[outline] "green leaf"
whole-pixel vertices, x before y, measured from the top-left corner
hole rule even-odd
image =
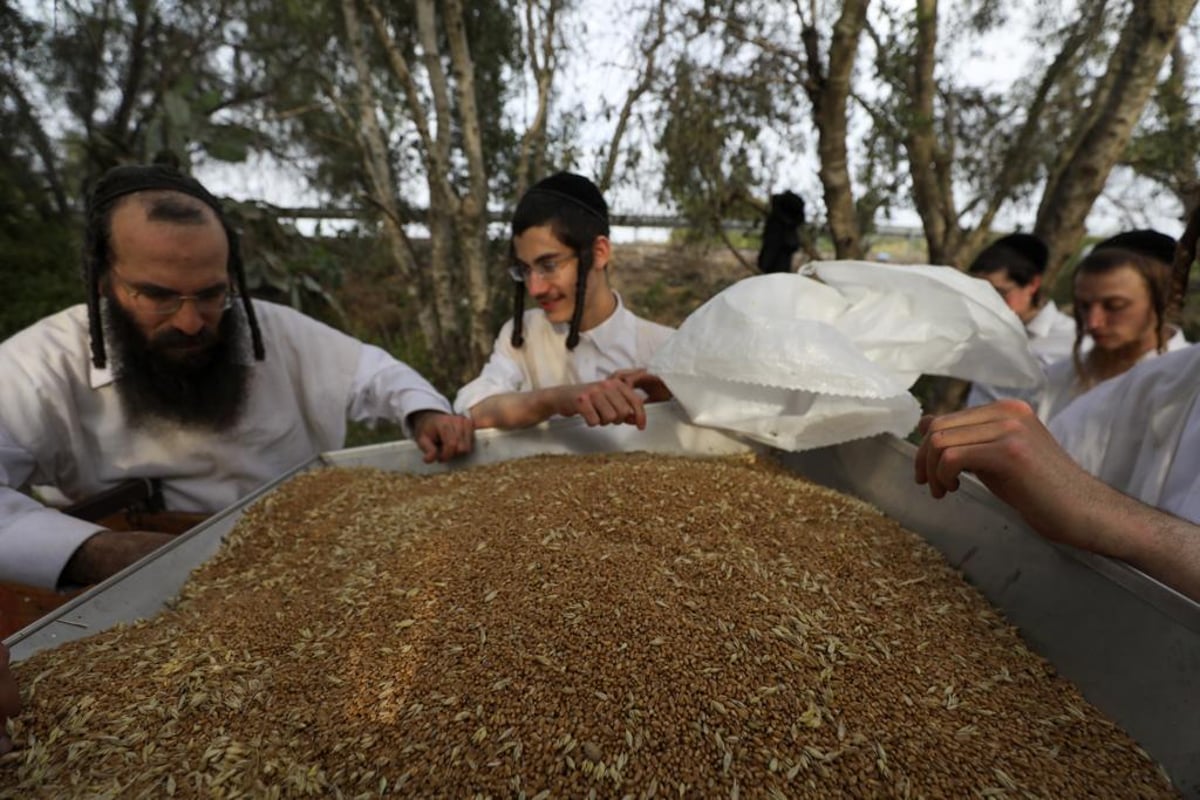
[[[191,125],[191,110],[189,104],[183,96],[174,91],[169,91],[163,98],[165,115],[170,127],[178,131],[184,131]]]
[[[245,161],[256,136],[254,131],[239,125],[230,124],[228,125],[213,125],[209,127],[207,134],[203,143],[206,151],[213,158],[228,162],[239,163]]]

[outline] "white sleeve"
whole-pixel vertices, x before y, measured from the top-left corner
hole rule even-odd
[[[1123,400],[1123,391],[1128,385],[1128,381],[1115,380],[1104,382],[1070,402],[1050,419],[1047,426],[1056,440],[1076,462],[1091,474],[1099,476],[1110,446],[1110,439],[1119,420],[1115,412]],[[1121,428],[1129,428],[1129,420],[1119,422]]]
[[[505,324],[495,342],[493,351],[478,377],[461,388],[457,394],[454,403],[454,410],[460,414],[468,414],[471,408],[486,399],[495,395],[528,390],[529,386],[511,343],[511,335],[512,323]]]
[[[62,571],[77,548],[95,533],[104,529],[96,524],[75,519],[39,503],[17,490],[28,480],[34,469],[35,457],[17,442],[0,426],[0,580],[52,588],[56,586]]]
[[[433,410],[451,413],[451,404],[424,377],[380,348],[371,345],[363,344],[352,386],[347,414],[348,418],[355,421],[383,419],[401,424],[406,436],[412,436],[407,424],[408,416],[418,411]]]

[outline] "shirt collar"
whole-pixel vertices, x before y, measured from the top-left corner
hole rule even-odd
[[[1035,316],[1025,327],[1029,335],[1035,337],[1043,337],[1049,335],[1052,331],[1053,325],[1056,318],[1060,314],[1054,302],[1048,300],[1042,307]]]
[[[613,312],[597,326],[586,331],[580,331],[580,339],[590,341],[603,351],[607,343],[624,340],[624,335],[631,323],[632,315],[624,305],[620,294],[614,290],[613,294],[617,303]],[[565,337],[569,330],[569,323],[553,323],[554,329]]]

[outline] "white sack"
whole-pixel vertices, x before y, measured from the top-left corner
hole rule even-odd
[[[715,296],[690,316],[656,353],[649,368],[663,379],[696,424],[732,430],[776,447],[799,451],[887,432],[902,437],[915,426],[920,408],[907,389],[922,372],[983,380],[998,374],[1020,386],[1038,385],[1042,372],[1030,353],[1023,326],[990,286],[950,268],[885,266],[861,262],[824,262],[814,267],[824,284],[803,275],[775,274],[745,279]]]

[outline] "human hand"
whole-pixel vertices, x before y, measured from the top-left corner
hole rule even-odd
[[[661,378],[648,372],[645,368],[630,368],[616,371],[609,377],[620,380],[633,388],[638,389],[645,393],[647,402],[651,403],[668,401],[674,396]]]
[[[409,420],[414,440],[422,452],[424,463],[436,461],[445,462],[455,457],[471,452],[474,440],[474,424],[469,417],[432,410],[418,411],[411,415]]]
[[[562,387],[565,395],[564,404],[558,411],[564,416],[581,415],[589,426],[616,424],[635,424],[641,431],[647,425],[643,398],[630,384],[614,377],[586,384]]]
[[[6,732],[6,720],[17,715],[21,709],[21,700],[16,681],[9,667],[10,654],[6,646],[0,643],[0,755],[4,755],[13,749],[13,744]]]
[[[77,548],[63,571],[61,580],[67,583],[85,585],[96,583],[116,573],[175,538],[173,534],[145,531],[118,531],[102,530],[93,535]]]
[[[1070,458],[1026,403],[1009,399],[941,416],[922,418],[919,429],[923,436],[914,464],[917,484],[928,484],[933,497],[940,498],[959,488],[959,475],[965,471],[973,472],[997,497],[1017,510],[1036,530],[1052,538],[1069,541],[1080,546],[1090,546],[1090,542],[1080,541],[1073,531],[1074,512],[1083,498],[1095,495],[1097,482]]]

